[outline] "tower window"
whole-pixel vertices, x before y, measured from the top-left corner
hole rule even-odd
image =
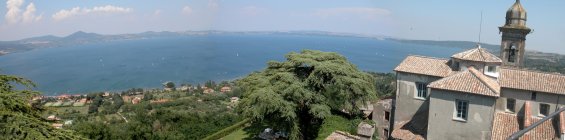
[[[539,108],[539,115],[542,116],[547,116],[549,113],[549,106],[548,104],[544,104],[540,103]]]
[[[510,112],[514,112],[515,110],[515,104],[516,100],[511,98],[508,98],[506,101],[506,111]]]
[[[508,62],[515,62],[516,53],[517,49],[516,51],[516,47],[513,43],[512,45],[508,51]]]
[[[390,117],[390,113],[387,111],[385,111],[384,116],[386,121],[389,121]]]

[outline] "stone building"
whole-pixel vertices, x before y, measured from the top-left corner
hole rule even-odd
[[[375,121],[375,132],[379,138],[380,139],[388,139],[388,135],[390,134],[390,123],[392,120],[391,115],[393,100],[392,98],[383,98],[375,104],[374,105],[374,109],[372,113],[372,120]]]
[[[505,25],[499,28],[502,33],[500,57],[490,53],[479,45],[475,48],[453,55],[449,59],[420,56],[408,56],[394,69],[397,77],[397,91],[393,101],[390,124],[390,136],[382,132],[377,133],[386,135],[381,138],[404,139],[455,139],[459,140],[472,139],[506,139],[511,135],[529,126],[556,111],[565,104],[565,75],[527,70],[519,67],[524,63],[525,37],[531,31],[526,25],[526,12],[518,0],[507,11]],[[520,139],[562,139],[565,131],[565,116],[562,112],[559,117],[551,118],[524,135]],[[378,126],[386,121],[376,119]],[[380,108],[377,104],[376,111]]]

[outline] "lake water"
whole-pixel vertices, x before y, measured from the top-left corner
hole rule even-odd
[[[337,52],[343,55],[362,70],[380,72],[390,72],[408,55],[412,54],[447,58],[453,54],[462,50],[458,48],[401,43],[396,41],[354,37],[264,34],[264,35],[226,34],[222,35],[169,37],[146,39],[116,41],[67,47],[40,49],[24,52],[0,56],[0,73],[16,75],[30,79],[38,85],[37,89],[47,95],[55,95],[65,93],[73,94],[100,91],[110,91],[123,90],[135,87],[149,88],[160,87],[162,82],[171,81],[178,83],[202,83],[208,80],[229,80],[242,77],[254,71],[259,71],[265,68],[268,60],[284,61],[284,55],[290,52],[298,52],[304,49],[310,49]]]

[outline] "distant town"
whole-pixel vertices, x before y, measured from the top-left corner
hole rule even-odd
[[[44,107],[50,107],[56,111],[47,111],[50,113],[44,114],[45,119],[51,121],[54,128],[63,128],[64,125],[72,125],[74,120],[67,115],[75,113],[84,114],[97,113],[103,104],[110,104],[114,106],[118,105],[115,109],[124,104],[130,104],[135,105],[143,102],[147,102],[151,104],[158,104],[176,100],[181,97],[205,94],[211,95],[220,94],[233,94],[232,89],[234,86],[232,82],[224,81],[217,85],[214,81],[207,81],[206,83],[201,85],[182,84],[177,88],[173,82],[167,82],[163,83],[163,88],[157,89],[151,89],[133,88],[129,90],[118,92],[104,92],[84,94],[63,94],[55,96],[47,96],[39,95],[32,97],[32,101],[35,102]],[[240,97],[234,96],[229,98],[230,100],[228,108],[233,108],[238,101]],[[121,111],[116,110],[111,113],[115,113],[126,121],[128,119],[120,114]],[[110,107],[103,108],[107,112]],[[202,98],[196,101],[202,102]]]

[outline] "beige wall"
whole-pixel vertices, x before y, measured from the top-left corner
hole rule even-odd
[[[415,98],[417,94],[417,87],[415,83],[416,82],[430,83],[441,78],[437,77],[415,74],[401,72],[397,72],[397,81],[398,87],[397,85],[396,102],[396,106],[395,104],[396,110],[394,116],[394,121],[396,125],[401,122],[405,122],[411,120],[414,115],[418,112],[422,112],[423,111],[427,112],[428,108],[427,99],[425,100]],[[430,94],[429,89],[428,91],[428,97]]]
[[[387,129],[390,133],[389,124],[390,126],[390,122],[388,121],[392,121],[392,114],[391,110],[392,106],[392,99],[386,99],[378,101],[375,105],[374,103],[374,107],[372,119],[376,124],[376,132],[374,133],[377,133],[379,138],[382,139],[386,139],[388,134],[384,134],[384,129]],[[385,111],[387,111],[390,113],[389,120],[385,120]]]
[[[427,139],[434,140],[440,139],[453,140],[463,140],[467,139],[471,140],[484,139],[490,139],[490,136],[494,114],[495,97],[486,96],[460,92],[432,89],[432,93],[430,99],[430,104],[428,126],[428,130]],[[468,109],[468,116],[466,121],[462,121],[454,119],[455,107],[455,99],[463,100],[467,100],[469,104]]]
[[[511,98],[516,99],[516,103],[515,108],[517,115],[523,115],[525,101],[530,101],[532,115],[539,118],[539,104],[542,103],[548,104],[550,106],[549,113],[551,113],[557,110],[559,105],[564,105],[565,101],[565,95],[554,94],[552,93],[537,92],[536,100],[531,100],[532,91],[514,89],[502,88],[501,93],[501,97],[497,100],[496,111],[501,111],[506,112],[506,99]]]

